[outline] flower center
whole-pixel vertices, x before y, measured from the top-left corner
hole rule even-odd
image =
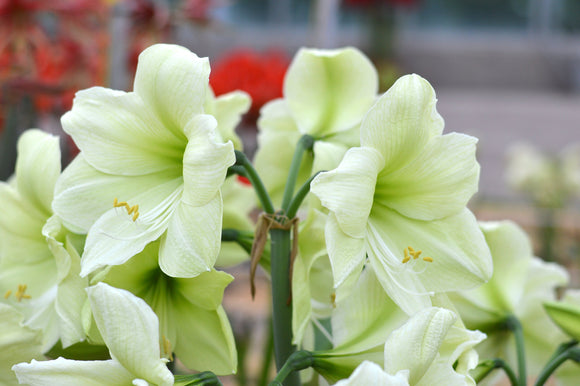
[[[403,252],[405,257],[401,260],[404,265],[405,269],[413,269],[417,273],[423,273],[427,267],[421,262],[431,263],[435,260],[431,257],[425,256],[420,259],[419,258],[422,252],[421,250],[416,250],[410,246],[406,247]],[[417,265],[423,265],[422,269],[415,269]]]
[[[123,201],[119,203],[116,197],[114,200],[113,206],[116,207],[125,207],[129,215],[133,214],[132,219],[135,222],[139,216],[139,205],[130,206],[127,202]]]
[[[31,299],[30,295],[26,294],[27,285],[25,284],[19,284],[16,293],[13,294],[16,298],[18,302],[21,302],[23,298],[24,299]],[[9,290],[4,294],[4,298],[7,299],[11,296],[13,291]]]

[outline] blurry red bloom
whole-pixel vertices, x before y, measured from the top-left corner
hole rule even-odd
[[[248,93],[252,99],[252,104],[250,112],[253,116],[257,116],[261,107],[268,101],[282,97],[282,93],[284,77],[289,64],[288,56],[278,51],[271,51],[263,53],[259,53],[248,50],[238,50],[230,53],[216,63],[212,63],[212,70],[210,74],[210,84],[217,96],[236,90],[242,90]]]
[[[215,5],[215,1],[211,0],[183,0],[181,7],[181,14],[188,20],[199,23],[205,23],[209,21],[209,15],[210,11]]]
[[[237,181],[243,185],[251,186],[251,183],[249,179],[243,176],[238,175],[237,177]]]

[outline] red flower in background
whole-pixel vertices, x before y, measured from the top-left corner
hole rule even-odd
[[[252,99],[252,105],[250,111],[252,118],[256,118],[261,107],[268,101],[282,97],[284,76],[289,65],[289,60],[286,55],[278,51],[271,51],[260,53],[245,49],[231,52],[216,63],[212,63],[212,70],[210,74],[210,84],[217,96],[236,90],[242,90],[248,93]]]

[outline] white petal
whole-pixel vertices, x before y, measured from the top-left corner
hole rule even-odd
[[[417,156],[432,137],[441,134],[444,125],[443,120],[435,108],[436,100],[434,90],[426,80],[415,74],[402,77],[385,93],[369,111],[361,125],[361,146],[375,147],[385,158],[385,172],[396,170],[402,167]]]
[[[373,148],[349,148],[338,167],[331,171],[319,174],[311,183],[311,192],[319,198],[323,206],[329,209],[336,217],[342,231],[352,237],[364,237],[366,225],[373,202],[373,198],[377,176],[383,165],[381,155]]]
[[[130,206],[139,205],[139,216],[133,221],[135,214],[127,214],[128,210],[124,207],[112,208],[99,218],[88,233],[84,253],[82,257],[82,267],[81,276],[85,276],[102,266],[121,264],[144,249],[146,244],[159,238],[165,232],[183,191],[182,180],[178,178],[151,189],[135,197],[127,204]]]
[[[395,375],[387,374],[381,367],[374,363],[369,361],[363,361],[355,370],[347,380],[342,380],[336,383],[335,386],[358,386],[362,385],[369,386],[409,386],[408,373],[404,372],[400,372]]]
[[[63,386],[130,386],[133,378],[132,374],[125,369],[117,362],[113,360],[103,361],[81,361],[69,360],[62,358],[55,359],[57,360],[39,362],[34,360],[30,363],[21,363],[13,367],[19,381],[32,386],[52,386],[56,385]]]
[[[164,360],[160,358],[159,323],[157,317],[144,301],[127,291],[115,288],[103,283],[87,288],[89,299],[95,320],[106,344],[110,351],[112,356],[128,370],[138,378],[142,378],[159,385],[168,385],[173,384],[173,376],[166,366]]]
[[[140,55],[135,77],[134,90],[156,114],[168,129],[176,133],[181,132],[191,118],[197,114],[202,113],[206,90],[208,86],[210,68],[208,59],[199,57],[184,47],[166,44],[156,44],[143,51]]]
[[[216,261],[219,252],[221,240],[222,202],[221,196],[218,192],[210,202],[203,206],[192,206],[183,201],[179,204],[168,225],[167,233],[161,240],[159,264],[161,268],[167,275],[175,277],[194,277],[211,269]]]
[[[183,159],[183,176],[185,188],[183,200],[193,206],[205,205],[213,199],[224,182],[228,167],[235,163],[235,156],[232,142],[221,143],[215,142],[216,119],[209,115],[197,115],[185,128],[189,140]]]
[[[353,48],[346,48],[337,50],[322,50],[302,49],[297,53],[286,74],[284,84],[284,96],[302,133],[306,133],[320,137],[351,128],[359,122],[374,101],[378,88],[378,77],[373,65],[361,52]]]
[[[186,142],[183,133],[173,133],[159,121],[138,95],[97,87],[79,91],[76,95],[72,110],[65,114],[61,120],[64,130],[73,137],[74,141],[81,150],[89,164],[102,172],[120,175],[141,175],[170,169],[180,162]]]
[[[18,191],[40,211],[47,215],[51,215],[51,202],[56,181],[60,173],[61,167],[59,141],[58,137],[46,133],[39,130],[28,130],[20,136],[18,143],[18,155],[15,172]]]

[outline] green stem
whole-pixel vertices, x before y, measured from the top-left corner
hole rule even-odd
[[[272,203],[271,199],[264,185],[257,172],[253,166],[244,153],[237,150],[235,150],[236,160],[235,166],[243,166],[247,174],[246,176],[250,181],[260,201],[265,212],[272,214],[274,213],[274,207]],[[230,169],[235,173],[236,169]]]
[[[517,385],[522,386],[526,386],[527,382],[527,376],[525,354],[523,331],[521,324],[517,318],[513,315],[510,315],[506,320],[506,326],[513,332],[515,340],[516,348],[517,359],[518,369],[518,381]]]
[[[297,378],[298,374],[297,371],[305,369],[312,366],[314,362],[313,357],[311,353],[307,351],[302,350],[293,353],[284,364],[273,381],[268,386],[278,386],[283,384],[285,385],[288,383],[284,382],[290,375],[295,374]]]
[[[195,385],[204,386],[221,386],[222,384],[221,382],[214,373],[207,371],[201,373],[190,375],[175,375],[174,377],[176,386],[191,386]]]
[[[287,360],[295,351],[295,347],[292,343],[292,307],[289,303],[291,286],[289,274],[290,264],[291,241],[290,230],[278,229],[270,229],[271,245],[271,276],[272,287],[274,348],[276,365],[277,370],[280,370]],[[289,376],[284,385],[299,385],[299,379],[296,373],[293,375]]]
[[[290,203],[287,212],[287,216],[291,219],[295,217],[298,210],[305,197],[309,193],[310,189],[310,184],[312,181],[321,171],[319,171],[312,176],[303,184],[294,197]]]
[[[296,183],[302,160],[305,151],[313,148],[314,138],[306,133],[298,140],[291,164],[285,188],[281,207],[284,213],[288,213],[288,209],[294,193],[294,188]],[[287,216],[291,219],[293,217]]]
[[[535,386],[539,386],[544,385],[555,370],[566,361],[571,359],[579,363],[580,359],[580,347],[576,347],[572,346],[574,347],[570,347],[559,354],[549,361],[540,374],[535,382]]]
[[[512,386],[518,385],[518,379],[515,373],[509,365],[502,359],[497,358],[492,360],[481,363],[478,367],[483,366],[489,367],[481,373],[474,377],[475,383],[477,384],[481,381],[487,376],[494,370],[499,368],[503,369],[509,379]]]

